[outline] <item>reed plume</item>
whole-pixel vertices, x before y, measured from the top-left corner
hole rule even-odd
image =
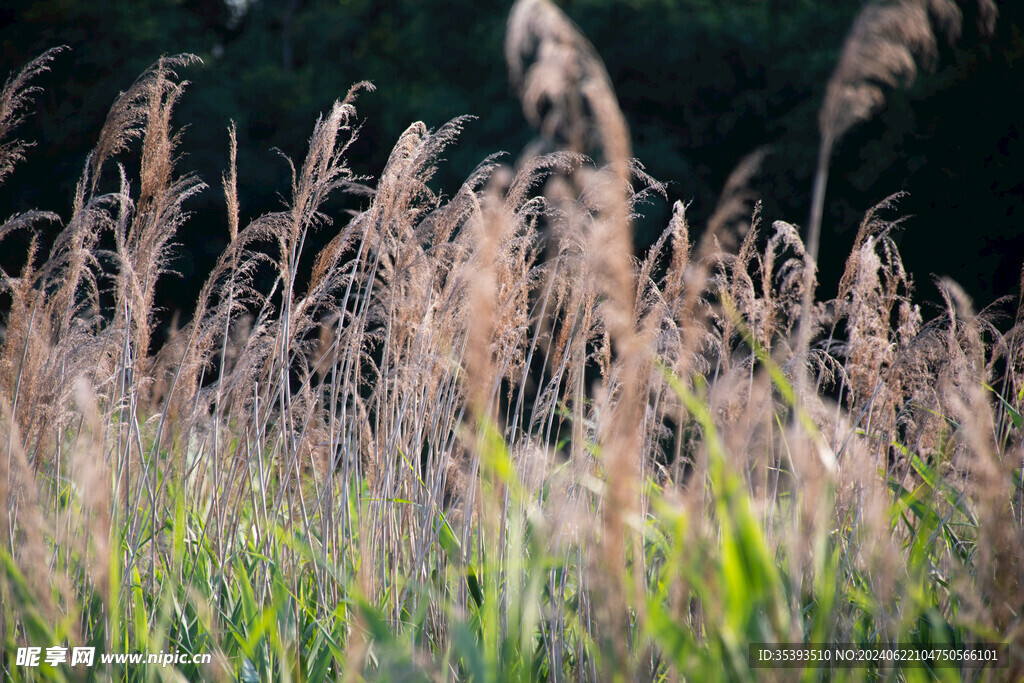
[[[798,348],[805,351],[810,342],[812,327],[810,304],[813,298],[825,194],[831,157],[836,144],[856,124],[870,119],[885,102],[883,87],[909,86],[914,80],[920,65],[929,69],[936,61],[939,35],[952,42],[959,38],[962,26],[962,11],[955,0],[897,0],[893,2],[870,2],[859,12],[844,42],[838,63],[828,82],[818,119],[820,142],[812,193],[806,241],[808,258],[802,316],[798,335]],[[995,27],[997,8],[993,0],[978,0],[978,29],[984,35],[991,35]]]
[[[19,162],[23,160],[26,149],[30,146],[28,142],[12,137],[13,131],[22,123],[33,96],[43,90],[37,86],[30,85],[31,81],[49,70],[51,63],[55,57],[67,48],[58,47],[48,50],[31,61],[6,81],[0,93],[0,182],[3,182]]]
[[[757,678],[744,649],[754,642],[939,643],[1020,640],[1021,531],[1024,352],[1024,308],[1004,334],[994,307],[977,312],[957,285],[940,280],[946,310],[926,323],[892,233],[898,226],[896,195],[870,211],[859,228],[834,300],[813,297],[813,260],[794,225],[767,217],[748,186],[763,153],[741,160],[702,236],[695,236],[682,201],[644,259],[634,259],[632,225],[649,195],[667,193],[632,157],[628,127],[600,58],[574,25],[549,0],[520,0],[509,17],[508,64],[528,116],[557,151],[524,154],[511,168],[497,154],[485,158],[450,197],[433,186],[439,158],[471,119],[461,116],[433,131],[417,120],[400,133],[378,181],[355,176],[347,156],[359,131],[354,88],[314,122],[305,159],[293,163],[283,208],[242,223],[238,137],[230,126],[223,184],[227,244],[182,326],[159,351],[149,338],[159,314],[153,287],[169,270],[172,244],[200,180],[179,173],[174,115],[188,58],[162,59],[115,101],[52,245],[32,238],[21,271],[0,274],[0,293],[10,300],[0,352],[0,672],[17,678],[12,651],[41,643],[95,643],[117,653],[176,649],[213,654],[215,665],[176,664],[175,676],[192,679],[582,679]],[[883,87],[899,85],[962,21],[956,4],[907,2],[865,10],[832,83],[821,129],[830,146],[879,105]],[[60,217],[30,211],[5,222],[0,237]],[[803,323],[829,330],[826,343],[800,349]],[[356,208],[334,215],[327,200],[340,192],[354,196]],[[15,94],[4,100],[9,123],[28,101]],[[119,159],[131,149],[141,153],[139,178]],[[1008,675],[1020,677],[1024,661],[1011,647]],[[131,671],[113,665],[103,673],[131,679]],[[27,92],[28,80],[15,76],[12,93]],[[308,254],[318,230],[323,248]]]

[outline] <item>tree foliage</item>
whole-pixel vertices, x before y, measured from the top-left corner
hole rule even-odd
[[[0,10],[3,71],[13,71],[51,46],[68,45],[72,50],[55,63],[39,113],[24,137],[41,141],[0,198],[0,213],[36,208],[61,211],[113,97],[159,55],[191,52],[204,61],[184,75],[193,83],[176,119],[185,124],[183,166],[211,182],[225,167],[228,122],[237,122],[241,187],[279,187],[289,172],[274,148],[294,157],[304,150],[306,124],[357,81],[371,80],[379,90],[362,101],[363,132],[352,155],[358,173],[377,174],[400,131],[417,119],[434,128],[461,114],[475,115],[435,181],[449,192],[490,152],[519,150],[531,135],[508,84],[500,49],[509,3],[467,3],[456,0],[144,0],[14,0]],[[803,219],[807,213],[817,138],[814,118],[843,38],[861,3],[764,0],[563,0],[562,7],[589,36],[607,66],[633,135],[634,153],[658,179],[670,182],[668,202],[648,207],[649,221],[638,223],[638,250],[654,240],[653,226],[663,225],[673,200],[693,201],[692,216],[707,218],[731,169],[753,148],[772,146],[755,184],[769,218]],[[1018,26],[1020,9],[1005,7],[993,42],[968,34],[956,49],[943,46],[939,72],[891,98],[878,120],[851,132],[837,151],[825,222],[826,235],[853,226],[865,209],[897,190],[911,191],[910,209],[928,229],[962,230],[964,187],[996,186],[1002,199],[982,211],[994,223],[1012,209],[1010,197],[1022,188],[1022,174],[1008,163],[1017,131],[1007,104],[1018,94],[1006,88],[1024,46]],[[226,238],[214,191],[192,201],[194,234],[183,234],[178,269],[186,276],[204,273]],[[968,291],[984,301],[1009,289],[1019,267],[992,257],[965,278]],[[904,250],[922,281],[933,271],[957,276],[964,259],[918,257],[912,247]],[[280,206],[279,196],[252,192],[240,198],[243,215],[253,216]],[[993,229],[1002,252],[1024,252],[1013,217]],[[852,231],[837,241],[834,253],[845,253]],[[981,115],[986,123],[980,128],[967,122]]]

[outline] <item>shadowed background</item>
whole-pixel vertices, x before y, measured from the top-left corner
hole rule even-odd
[[[503,149],[511,163],[533,135],[509,86],[501,47],[509,3],[336,0],[138,0],[100,3],[75,0],[19,1],[0,8],[1,72],[10,73],[50,46],[71,46],[36,83],[45,89],[18,135],[37,144],[0,190],[0,215],[37,208],[68,216],[76,180],[113,99],[162,54],[193,52],[204,60],[181,75],[192,83],[176,110],[175,124],[184,129],[180,169],[196,173],[212,187],[186,206],[194,215],[179,234],[175,267],[182,277],[165,279],[157,303],[166,313],[189,310],[203,279],[228,239],[218,179],[226,167],[228,121],[237,121],[239,134],[239,186],[243,221],[280,207],[291,176],[279,152],[301,159],[315,118],[356,81],[371,80],[379,90],[359,97],[362,130],[347,159],[357,173],[376,177],[399,134],[416,119],[433,128],[460,114],[476,115],[436,176],[435,188],[450,194],[484,156]],[[818,136],[815,122],[825,85],[859,2],[831,5],[808,1],[568,0],[559,4],[581,27],[605,62],[632,131],[634,152],[656,179],[669,182],[669,201],[653,201],[636,227],[636,253],[641,254],[666,224],[672,200],[687,201],[693,225],[703,225],[729,172],[744,155],[764,144],[772,148],[753,184],[764,203],[764,219],[806,224]],[[883,112],[844,137],[835,152],[825,208],[821,261],[822,296],[831,296],[863,211],[894,192],[908,191],[898,214],[910,216],[897,238],[922,300],[938,299],[931,275],[953,276],[980,305],[1017,292],[1024,245],[1024,165],[1013,161],[1020,145],[1019,101],[1024,82],[1021,10],[1003,3],[994,38],[983,40],[965,3],[964,35],[954,46],[942,44],[935,72],[922,72],[911,89],[888,92]],[[7,241],[0,262],[9,272],[23,263],[27,235]],[[341,197],[327,207],[338,223],[357,200]],[[327,227],[317,237],[321,245],[334,233]]]

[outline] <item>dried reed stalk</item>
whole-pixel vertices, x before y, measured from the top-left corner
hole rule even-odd
[[[860,11],[847,36],[837,65],[827,84],[825,97],[819,113],[820,144],[814,179],[806,243],[808,262],[797,347],[801,353],[806,353],[813,331],[810,308],[814,290],[828,170],[835,145],[856,124],[870,119],[884,104],[883,85],[892,88],[911,85],[916,75],[919,63],[929,69],[937,57],[938,40],[936,31],[952,42],[960,36],[963,15],[955,0],[897,0],[893,2],[871,2]],[[998,10],[993,0],[978,0],[978,29],[984,35],[992,35]]]

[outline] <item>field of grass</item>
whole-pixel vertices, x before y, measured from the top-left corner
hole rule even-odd
[[[68,217],[26,212],[0,225],[0,236],[59,225],[51,245],[33,239],[21,273],[0,273],[6,312],[0,337],[0,671],[7,680],[233,680],[1012,680],[1024,677],[1024,449],[1024,307],[1009,301],[978,311],[953,281],[940,281],[947,308],[924,320],[895,243],[900,198],[892,197],[863,218],[835,299],[815,296],[815,263],[829,154],[838,137],[880,105],[878,82],[896,84],[935,41],[928,13],[864,14],[854,28],[822,112],[822,157],[807,247],[793,224],[765,220],[745,187],[758,155],[737,167],[709,224],[693,231],[679,203],[661,238],[641,262],[632,257],[631,220],[662,187],[631,157],[629,132],[600,60],[574,26],[547,0],[520,0],[510,16],[506,54],[513,83],[547,143],[510,164],[491,157],[449,198],[431,192],[431,174],[464,121],[432,131],[414,122],[397,141],[380,179],[354,176],[344,154],[358,132],[357,85],[314,125],[306,159],[295,166],[282,210],[241,225],[233,127],[228,129],[223,186],[228,247],[209,276],[187,324],[155,349],[154,289],[169,270],[175,233],[188,227],[187,200],[207,186],[176,171],[174,110],[191,57],[164,58],[117,99],[83,172]],[[1003,666],[755,668],[749,645],[780,642],[929,647],[1002,644]],[[32,80],[57,56],[51,51],[10,79],[0,96],[0,181],[29,150],[14,130],[32,105]],[[95,647],[97,652],[181,654],[173,665],[19,666],[18,647]],[[359,197],[364,210],[350,216],[320,212],[329,195]],[[893,60],[854,68],[866,45]],[[314,230],[333,236],[319,254],[306,253]]]

